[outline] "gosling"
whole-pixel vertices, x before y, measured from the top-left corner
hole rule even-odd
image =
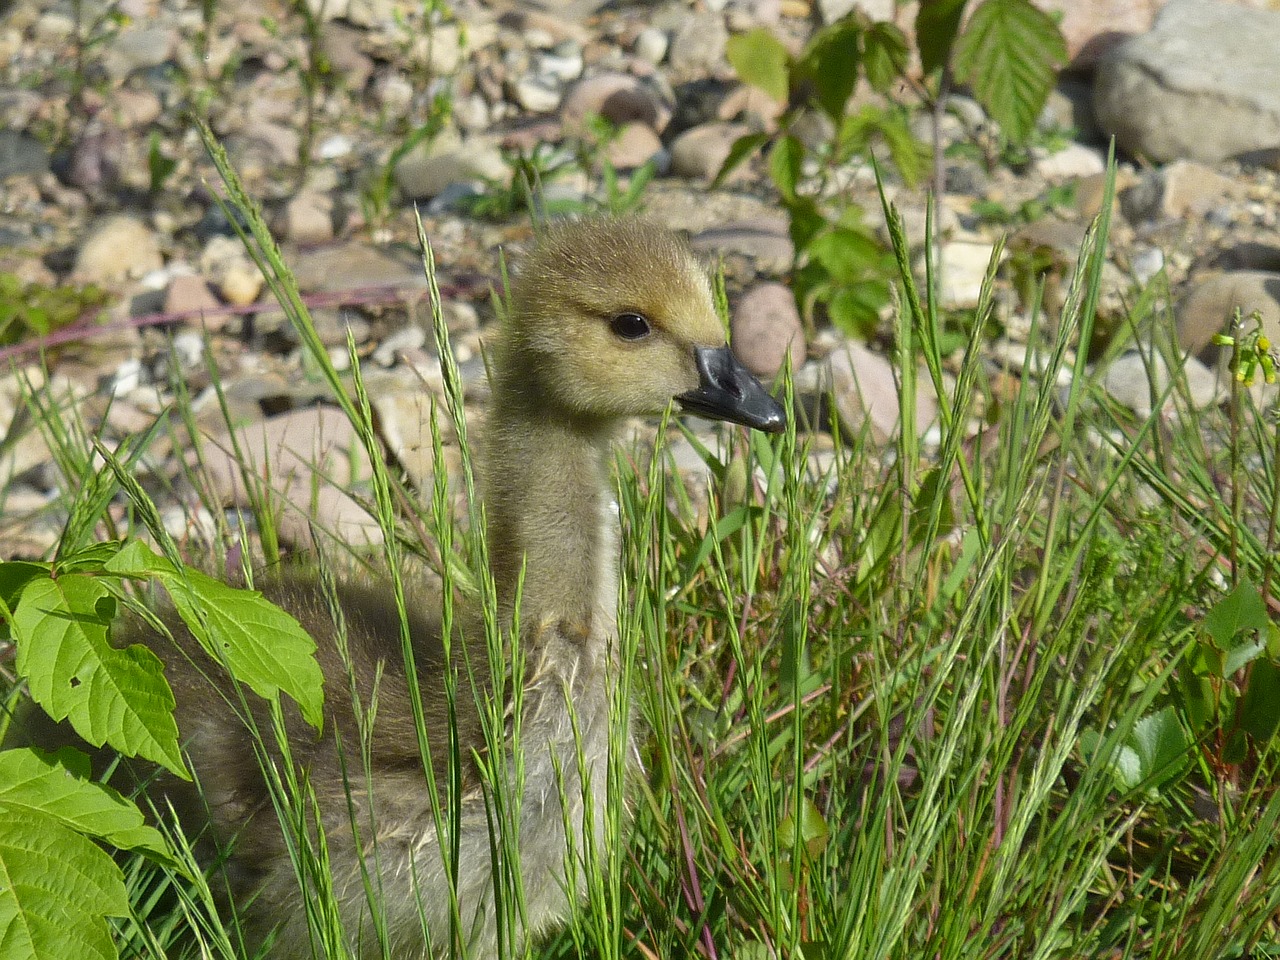
[[[785,413],[727,347],[707,276],[684,244],[663,228],[632,219],[599,219],[551,224],[529,254],[511,289],[511,312],[493,356],[492,403],[480,458],[491,567],[503,622],[510,623],[518,605],[521,646],[525,653],[521,739],[524,767],[518,846],[526,909],[512,942],[501,930],[495,906],[494,845],[477,763],[487,749],[476,701],[492,688],[480,617],[462,615],[461,640],[446,657],[437,598],[422,588],[411,597],[410,628],[436,783],[447,788],[450,719],[462,763],[456,888],[460,922],[450,925],[450,867],[442,853],[418,744],[396,613],[383,586],[339,582],[336,591],[360,703],[378,702],[371,738],[371,787],[360,784],[361,741],[346,666],[339,654],[334,616],[321,583],[299,576],[263,586],[268,597],[291,612],[315,638],[326,683],[325,729],[318,737],[295,716],[287,718],[292,754],[313,787],[345,938],[354,957],[428,960],[449,955],[451,938],[476,960],[498,957],[500,935],[515,956],[525,941],[561,924],[584,893],[580,870],[568,870],[568,850],[601,843],[610,739],[610,688],[616,675],[617,527],[609,474],[611,440],[623,418],[662,412],[673,398],[691,412],[775,433],[784,428]],[[269,942],[272,960],[309,960],[313,954],[305,900],[245,722],[208,678],[217,672],[175,615],[167,617],[176,645],[152,636],[126,637],[153,646],[176,693],[179,726],[199,788],[163,774],[130,768],[160,809],[171,803],[189,837],[199,834],[207,856],[217,858],[251,950]],[[453,718],[445,695],[444,676],[459,677]],[[32,738],[48,747],[67,734],[46,729]],[[587,824],[582,771],[598,815]],[[371,905],[365,878],[377,893]]]

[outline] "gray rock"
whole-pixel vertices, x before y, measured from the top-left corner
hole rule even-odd
[[[560,106],[562,93],[552,78],[538,75],[527,75],[519,78],[513,85],[512,93],[515,100],[526,111],[537,113],[551,113]]]
[[[761,378],[772,379],[781,371],[789,351],[793,373],[803,365],[806,355],[803,327],[793,292],[781,283],[758,284],[744,294],[734,309],[731,319],[732,344],[735,353],[748,369]]]
[[[77,254],[73,274],[76,282],[109,285],[130,279],[135,279],[162,266],[162,259],[157,239],[152,231],[138,219],[124,214],[116,214],[103,219],[94,227]]]
[[[856,10],[863,13],[874,22],[894,20],[895,11],[895,0],[818,0],[817,6],[823,23],[830,24]]]
[[[422,348],[426,342],[426,331],[418,324],[410,324],[388,335],[374,351],[372,358],[379,366],[388,367],[394,365],[399,354],[403,352]]]
[[[1210,344],[1212,336],[1228,328],[1237,307],[1246,318],[1254,309],[1260,312],[1264,332],[1275,344],[1280,344],[1280,273],[1260,271],[1234,271],[1210,277],[1194,286],[1178,305],[1176,312],[1179,346],[1190,353],[1211,361],[1218,350]]]
[[[1127,218],[1133,223],[1160,222],[1188,217],[1202,217],[1236,191],[1235,182],[1204,164],[1191,161],[1177,160],[1162,169],[1148,171],[1138,182],[1120,195],[1121,206]]]
[[[398,187],[405,196],[412,199],[431,198],[442,192],[451,185],[479,180],[505,178],[507,169],[497,146],[483,138],[474,138],[464,141],[456,136],[444,135],[429,144],[420,144],[402,157],[396,165],[394,175]]]
[[[939,249],[941,282],[939,295],[941,305],[950,308],[971,308],[977,306],[981,289],[995,246],[987,241],[971,240],[953,240],[941,244]]]
[[[1034,168],[1037,174],[1051,180],[1063,180],[1095,175],[1105,172],[1106,164],[1104,155],[1095,148],[1076,143],[1068,143],[1063,149],[1053,153],[1047,153],[1036,158]]]
[[[7,129],[0,131],[0,182],[12,176],[44,174],[49,168],[50,157],[43,145],[36,139],[20,131]]]
[[[789,232],[788,222],[783,217],[771,218],[762,217],[757,219],[740,221],[702,231],[691,239],[691,244],[696,251],[707,253],[744,256],[754,261],[757,269],[763,273],[779,274],[791,268],[794,258],[794,249]]]
[[[1250,9],[1239,5],[1198,0],[1172,0],[1160,14],[1152,30],[1113,49],[1102,59],[1095,82],[1095,105],[1099,122],[1127,152],[1161,162],[1181,157],[1213,163],[1246,152],[1280,146],[1280,12]]]
[[[901,414],[896,373],[889,360],[873,352],[860,342],[848,339],[842,343],[817,367],[806,368],[797,379],[797,389],[821,394],[829,390],[834,398],[841,431],[849,439],[858,438],[866,428],[874,442],[887,443],[898,433]],[[916,430],[921,434],[937,419],[937,403],[926,377],[917,382]],[[811,370],[814,376],[804,376]]]
[[[686,75],[706,73],[720,67],[724,59],[728,36],[728,32],[722,16],[712,11],[688,16],[683,22],[672,39],[669,52],[670,64],[673,71]]]
[[[672,172],[678,176],[709,181],[715,178],[727,158],[734,143],[750,130],[745,124],[713,122],[700,125],[684,132],[671,144]],[[747,174],[741,166],[733,172],[739,179]]]
[[[179,40],[178,32],[168,26],[144,24],[125,28],[115,36],[105,50],[102,62],[108,75],[116,81],[121,81],[135,70],[158,66],[165,63],[173,57]]]
[[[1153,411],[1153,396],[1157,399],[1163,396],[1170,383],[1169,366],[1164,357],[1148,348],[1145,355],[1136,351],[1130,351],[1116,358],[1103,373],[1101,383],[1108,395],[1118,403],[1133,411],[1139,418],[1146,419]],[[1193,356],[1186,358],[1183,368],[1188,396],[1193,409],[1200,410],[1215,406],[1226,397],[1225,385],[1215,373]],[[1163,408],[1167,413],[1178,407],[1179,387],[1174,387]]]
[[[421,261],[411,254],[355,241],[298,253],[291,260],[299,287],[305,292],[352,289],[363,287],[392,286],[423,287],[427,284],[422,271]]]
[[[634,43],[634,52],[636,56],[647,62],[656,66],[665,59],[669,45],[669,39],[666,32],[656,27],[647,27],[639,32]]]

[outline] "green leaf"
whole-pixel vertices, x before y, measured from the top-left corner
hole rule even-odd
[[[770,173],[785,202],[793,201],[797,196],[796,189],[802,178],[802,165],[805,153],[805,148],[799,139],[788,134],[777,141],[770,153],[769,160]]]
[[[1036,120],[1055,81],[1057,67],[1066,61],[1066,43],[1056,23],[1028,0],[985,0],[974,11],[956,46],[955,63],[957,78],[969,85],[990,116],[999,122],[1007,136],[1015,143],[1024,143],[1034,129]]]
[[[27,677],[32,698],[56,721],[68,720],[83,739],[96,747],[107,743],[124,753],[140,756],[163,766],[182,777],[187,777],[179,750],[173,695],[164,679],[162,664],[152,651],[138,644],[119,650],[108,642],[117,602],[100,580],[74,573],[54,579],[34,580],[22,591],[12,619],[19,673]]]
[[[275,701],[283,691],[297,703],[305,720],[318,729],[322,723],[324,676],[315,658],[316,644],[292,616],[270,602],[259,592],[230,586],[186,566],[180,570],[141,541],[131,542],[107,564],[106,570],[125,576],[158,578],[169,593],[180,616],[195,637],[214,659],[227,665],[233,675],[265,699]]]
[[[794,68],[796,80],[805,82],[812,90],[814,102],[838,125],[858,81],[861,38],[861,29],[854,18],[847,17],[817,32],[808,45],[801,59]]]
[[[16,606],[22,590],[34,579],[50,577],[50,568],[48,564],[23,561],[0,562],[0,612],[7,611],[11,612]]]
[[[0,752],[0,808],[6,816],[43,816],[51,818],[79,833],[95,837],[120,848],[144,850],[170,863],[174,860],[165,839],[157,830],[145,824],[143,815],[136,805],[108,786],[90,780],[89,758],[71,747],[51,754],[31,749],[13,749]]]
[[[869,273],[878,273],[884,251],[882,245],[869,233],[847,228],[834,228],[814,239],[809,247],[810,256],[819,262],[836,283],[843,285],[852,285],[863,281]]]
[[[731,36],[726,46],[727,59],[742,80],[760,89],[775,100],[782,103],[788,99],[790,56],[785,46],[770,32],[763,28],[756,28],[747,32]]]
[[[799,841],[811,858],[820,855],[829,838],[829,827],[821,812],[811,799],[806,794],[801,801],[799,823]],[[793,813],[789,813],[779,824],[778,842],[782,851],[789,851],[793,849],[797,839],[796,835],[797,825],[796,818]]]
[[[1239,725],[1260,742],[1266,743],[1280,731],[1280,668],[1270,660],[1264,659],[1255,663],[1249,677],[1249,683],[1239,708]]]
[[[737,139],[732,146],[711,187],[716,188],[722,185],[725,180],[745,159],[765,145],[769,139],[769,135],[762,132],[747,134]]]
[[[965,6],[966,0],[921,0],[915,23],[915,32],[923,70],[927,74],[941,68],[949,59]]]
[[[1138,779],[1126,784],[1131,787],[1141,782],[1148,782],[1153,789],[1174,778],[1186,764],[1191,744],[1172,707],[1166,707],[1158,712],[1142,717],[1135,725],[1127,746],[1131,748],[1138,761]]]
[[[0,960],[113,960],[117,955],[105,916],[127,916],[130,906],[120,867],[100,847],[51,817],[34,814],[0,817]]]
[[[863,62],[868,81],[875,91],[886,94],[905,75],[909,61],[907,38],[895,24],[886,21],[873,24],[863,33]]]
[[[1225,651],[1231,650],[1238,634],[1243,631],[1265,631],[1270,624],[1265,605],[1256,587],[1249,581],[1243,579],[1233,591],[1214,605],[1203,619],[1202,626],[1213,639],[1218,648]]]
[[[59,575],[72,572],[98,571],[121,549],[121,542],[113,540],[94,543],[59,558],[55,563]]]

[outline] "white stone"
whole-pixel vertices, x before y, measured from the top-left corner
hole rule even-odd
[[[1062,149],[1052,153],[1041,152],[1034,162],[1035,172],[1046,179],[1062,180],[1079,178],[1104,173],[1106,168],[1105,158],[1100,150],[1073,142],[1068,144]]]

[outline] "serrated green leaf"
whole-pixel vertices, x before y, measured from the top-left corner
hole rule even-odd
[[[949,58],[961,20],[966,0],[921,0],[915,23],[916,40],[924,73],[929,74],[943,66]]]
[[[781,104],[788,99],[789,83],[790,56],[785,46],[770,32],[763,28],[757,28],[730,37],[726,46],[726,57],[742,80],[758,88]]]
[[[975,96],[1013,142],[1024,143],[1034,129],[1037,118],[1056,79],[1056,69],[1067,60],[1066,42],[1054,20],[1027,0],[985,0],[973,12],[955,47],[955,66],[957,77],[971,86]]]
[[[127,916],[130,907],[121,868],[99,846],[48,816],[29,815],[0,817],[0,960],[114,960],[117,954],[105,916]]]
[[[5,816],[39,815],[49,817],[82,834],[99,838],[117,847],[144,850],[172,864],[173,857],[163,836],[145,823],[143,814],[136,805],[108,786],[88,779],[90,771],[88,758],[80,751],[65,748],[53,754],[33,749],[13,749],[0,752],[0,808]]]
[[[863,33],[863,64],[868,81],[873,89],[881,93],[887,93],[905,74],[909,61],[907,38],[895,24],[886,21],[873,24]]]
[[[1242,580],[1232,592],[1217,602],[1204,617],[1202,625],[1212,638],[1219,649],[1229,652],[1235,644],[1239,633],[1246,630],[1264,631],[1270,624],[1265,605],[1256,587],[1250,581]]]
[[[839,123],[858,80],[861,37],[861,28],[853,17],[847,17],[817,32],[809,42],[802,57],[794,68],[798,80],[802,80],[812,89],[814,101],[835,123]]]
[[[124,753],[149,759],[186,778],[173,713],[175,700],[163,676],[162,664],[152,651],[138,644],[120,650],[109,643],[110,626],[115,612],[115,599],[100,581],[82,574],[68,574],[57,579],[33,580],[21,593],[13,618],[13,631],[17,646],[17,668],[27,678],[32,698],[56,721],[69,720],[79,736],[96,747],[108,744]]]
[[[282,691],[297,703],[305,720],[318,729],[322,723],[324,676],[315,658],[316,644],[292,616],[267,600],[260,592],[230,586],[191,568],[178,568],[140,541],[131,542],[105,566],[107,570],[125,576],[158,578],[168,592],[180,617],[207,651],[262,698],[275,701]]]

